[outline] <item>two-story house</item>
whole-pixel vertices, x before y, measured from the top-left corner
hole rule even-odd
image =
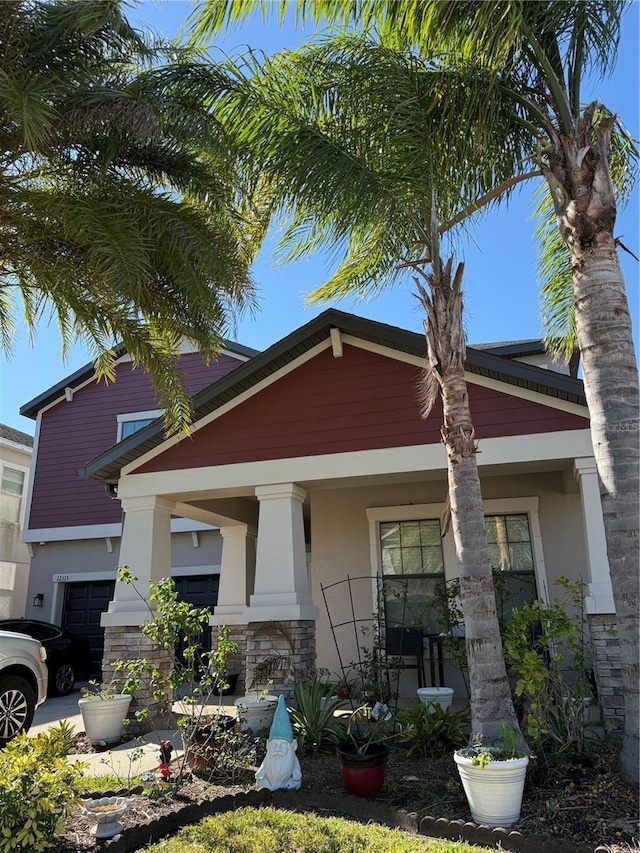
[[[26,493],[33,448],[33,437],[21,431],[0,423],[0,618],[21,617],[25,611],[29,575],[30,549],[22,540],[22,531],[25,517]]]
[[[101,669],[103,634],[100,619],[113,594],[119,555],[123,511],[114,489],[79,477],[75,471],[94,456],[131,435],[160,415],[149,378],[141,369],[134,369],[127,352],[120,350],[117,368],[117,381],[107,385],[96,381],[92,364],[87,364],[21,408],[21,413],[36,420],[33,473],[29,484],[24,539],[32,553],[26,616],[60,624],[90,639],[96,673]],[[216,602],[222,547],[220,534],[213,525],[176,517],[172,522],[172,570],[181,594],[199,606],[212,606]],[[256,351],[227,341],[218,361],[205,366],[197,353],[184,351],[179,362],[190,393],[197,393],[248,360]]]
[[[417,391],[425,355],[424,336],[330,309],[260,354],[230,344],[218,363],[204,369],[194,353],[183,358],[194,400],[195,419],[191,436],[166,438],[146,378],[134,371],[123,352],[115,385],[97,385],[90,367],[63,381],[20,410],[38,421],[27,536],[34,547],[31,592],[44,592],[47,615],[74,628],[95,631],[108,659],[114,637],[133,636],[146,615],[133,590],[114,581],[116,564],[127,563],[144,585],[172,574],[180,584],[212,582],[205,597],[217,600],[212,624],[229,624],[247,660],[254,661],[262,646],[260,627],[276,621],[290,628],[303,658],[333,671],[358,656],[359,629],[376,608],[379,589],[388,625],[421,625],[427,642],[439,632],[433,595],[459,573],[452,534],[440,527],[447,494],[446,454],[440,440],[441,408],[438,404],[426,420],[420,417]],[[504,579],[505,606],[538,596],[551,598],[558,575],[584,579],[592,631],[605,631],[615,622],[597,480],[582,381],[545,363],[540,341],[468,348],[466,370],[492,561]],[[609,717],[621,713],[622,698],[618,687],[605,696]]]

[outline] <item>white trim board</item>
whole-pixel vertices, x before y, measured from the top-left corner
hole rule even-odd
[[[122,534],[122,523],[94,525],[32,529],[23,531],[23,542],[28,543],[51,542],[85,540],[89,540],[105,538],[120,538]],[[171,518],[171,533],[185,533],[205,531],[210,530],[214,531],[220,528],[203,522],[194,521],[188,518]]]
[[[442,444],[433,444],[394,448],[319,455],[156,472],[123,476],[119,483],[120,498],[127,498],[166,494],[221,493],[228,489],[242,489],[251,496],[256,486],[294,482],[343,480],[347,478],[430,471],[446,472],[446,453]],[[477,457],[479,468],[529,462],[568,460],[593,454],[590,432],[586,429],[486,439],[479,442],[480,451]]]

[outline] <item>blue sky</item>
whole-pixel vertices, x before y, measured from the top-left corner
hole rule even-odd
[[[539,337],[540,331],[534,245],[532,239],[531,188],[526,187],[512,202],[508,210],[491,212],[474,227],[471,237],[459,246],[459,255],[465,259],[465,324],[469,343]],[[319,255],[310,261],[277,269],[267,247],[255,264],[254,275],[259,290],[260,308],[254,317],[240,317],[234,339],[262,350],[306,322],[328,306],[305,307],[304,295],[323,282],[330,272],[329,260]],[[60,340],[55,325],[42,324],[32,345],[23,328],[16,337],[14,355],[8,360],[0,354],[0,422],[33,434],[36,423],[20,416],[18,408],[90,360],[82,347],[76,347],[64,364],[60,358]],[[637,140],[640,136],[638,113],[639,4],[636,0],[626,14],[618,61],[614,76],[605,83],[585,89],[585,99],[598,98],[619,115]],[[416,331],[422,330],[421,314],[408,279],[371,301],[343,301],[334,305],[340,309]],[[249,46],[271,53],[279,49],[296,47],[312,34],[287,25],[279,28],[274,21],[264,23],[258,18],[216,41],[216,46],[233,55]],[[192,6],[187,1],[140,2],[129,14],[133,22],[173,37],[187,17]],[[638,235],[639,192],[637,188],[629,205],[620,214],[615,232],[635,254],[640,255]],[[623,252],[621,256],[634,323],[635,341],[638,350],[638,262]]]

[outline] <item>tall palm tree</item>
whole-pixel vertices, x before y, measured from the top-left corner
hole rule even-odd
[[[200,66],[186,61],[168,65],[164,47],[146,42],[124,19],[121,2],[102,0],[69,1],[7,0],[0,4],[0,344],[9,355],[19,308],[33,336],[40,320],[56,319],[65,350],[81,338],[95,356],[98,374],[107,381],[115,377],[113,343],[122,340],[133,359],[150,373],[171,430],[188,425],[189,399],[174,363],[183,337],[197,342],[207,360],[216,355],[234,309],[251,302],[250,251],[240,243],[241,219],[234,200],[237,183],[228,144],[195,95]]]
[[[442,73],[432,75],[432,104],[439,104],[432,130],[450,154],[465,154],[473,168],[463,190],[469,203],[460,215],[466,217],[484,204],[506,198],[514,182],[542,174],[552,199],[559,231],[570,260],[576,335],[581,358],[594,452],[599,477],[608,555],[620,642],[625,693],[625,728],[621,762],[627,776],[638,781],[640,700],[639,550],[638,543],[640,456],[638,444],[639,388],[629,308],[614,235],[616,200],[611,178],[611,141],[617,119],[601,103],[582,104],[581,91],[586,76],[603,78],[614,66],[625,0],[495,0],[316,0],[310,3],[297,0],[300,17],[362,29],[375,28],[383,44],[411,44]],[[267,4],[254,0],[206,0],[200,5],[198,33],[202,38],[229,21],[237,21],[258,6],[285,14],[287,2]],[[479,183],[477,167],[486,166]],[[504,121],[512,132],[508,138]]]
[[[364,39],[336,39],[277,56],[262,65],[249,55],[244,68],[232,67],[228,81],[220,75],[217,92],[212,90],[213,109],[246,156],[249,179],[265,221],[278,221],[284,229],[280,250],[287,260],[330,246],[342,257],[330,279],[310,295],[312,302],[354,295],[368,296],[411,272],[426,313],[425,328],[428,352],[422,400],[427,415],[440,392],[444,409],[443,442],[447,450],[451,520],[461,568],[462,607],[465,616],[471,691],[472,730],[490,740],[498,738],[503,721],[519,731],[504,662],[486,538],[473,428],[464,373],[465,348],[462,327],[462,266],[439,260],[438,216],[450,218],[459,205],[458,171],[430,146],[427,112],[428,70],[411,52],[390,51]],[[437,211],[431,199],[438,198]]]

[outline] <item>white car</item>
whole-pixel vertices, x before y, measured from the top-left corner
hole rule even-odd
[[[23,634],[7,631],[0,631],[0,748],[21,731],[26,731],[31,724],[36,707],[45,701],[47,693],[48,671],[46,664],[46,651],[39,641]]]

